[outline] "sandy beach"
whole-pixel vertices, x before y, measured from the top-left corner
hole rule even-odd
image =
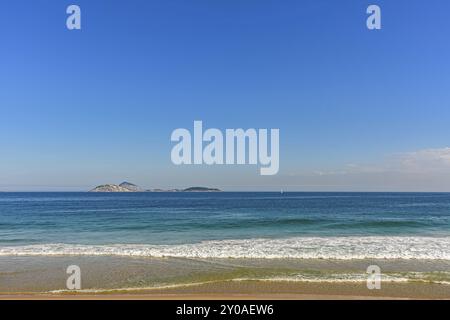
[[[63,257],[0,257],[0,299],[176,299],[185,300],[208,299],[336,299],[450,299],[450,285],[447,279],[448,261],[405,261],[360,260],[356,261],[281,259],[196,259],[109,257]],[[77,263],[82,271],[82,289],[77,291],[69,291],[66,286],[67,276],[66,267]],[[385,273],[380,289],[368,290],[367,285],[366,267],[372,264],[379,265]]]
[[[280,281],[221,281],[217,282],[195,285],[183,286],[174,288],[133,290],[113,290],[92,292],[38,293],[27,293],[5,294],[0,295],[0,299],[65,300],[107,300],[111,299],[126,300],[162,300],[166,299],[181,300],[275,300],[279,299],[286,300],[337,299],[364,299],[450,299],[450,285],[415,283],[394,284],[390,283],[383,284],[381,290],[368,290],[365,283],[316,283]]]

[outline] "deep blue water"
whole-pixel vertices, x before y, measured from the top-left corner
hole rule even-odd
[[[173,244],[194,243],[206,240],[265,238],[283,238],[307,236],[329,237],[334,236],[450,236],[450,193],[246,193],[219,193],[0,193],[0,246],[58,243],[78,244]]]

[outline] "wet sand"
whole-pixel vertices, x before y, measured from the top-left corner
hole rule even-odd
[[[450,299],[450,283],[448,279],[449,261],[370,260],[338,261],[329,260],[243,259],[189,259],[167,258],[162,259],[121,257],[82,257],[72,256],[50,257],[8,257],[0,257],[0,299],[180,299],[184,300],[199,299]],[[361,274],[365,279],[367,265],[378,264],[384,272],[402,275],[406,272],[431,272],[430,280],[413,281],[382,281],[381,289],[368,290],[366,281],[356,280],[347,281],[335,280],[332,275],[345,276],[353,274]],[[68,292],[66,286],[67,275],[66,268],[70,265],[80,265],[82,281],[82,292]],[[300,274],[315,281],[305,281],[294,275]],[[330,281],[316,280],[325,277]],[[436,279],[442,282],[436,284]]]
[[[48,300],[59,299],[92,300],[115,299],[124,300],[128,299],[151,300],[171,299],[180,300],[202,300],[227,299],[244,300],[249,299],[272,300],[281,299],[285,300],[310,299],[450,299],[450,285],[419,283],[391,283],[383,284],[380,290],[368,290],[365,283],[316,283],[280,281],[222,281],[218,282],[172,288],[133,290],[111,290],[92,293],[87,292],[75,293],[68,292],[62,293],[21,293],[0,295],[0,299],[43,299]]]

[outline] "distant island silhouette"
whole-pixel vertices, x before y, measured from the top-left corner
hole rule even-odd
[[[119,184],[120,185],[114,184],[106,184],[100,185],[96,187],[88,192],[221,192],[223,191],[217,188],[201,187],[190,187],[183,189],[146,189],[132,183],[126,181]]]

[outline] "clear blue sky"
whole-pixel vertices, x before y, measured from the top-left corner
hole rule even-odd
[[[84,190],[102,183],[117,183],[128,180],[147,187],[172,187],[194,185],[218,186],[228,190],[337,190],[450,190],[450,131],[450,2],[445,0],[347,1],[206,0],[112,1],[15,0],[2,2],[0,13],[0,190]],[[260,177],[256,166],[206,167],[174,166],[170,160],[170,134],[176,127],[192,128],[193,120],[203,120],[206,127],[227,128],[280,128],[280,173],[275,177]],[[369,31],[366,27],[366,7],[377,3],[382,9],[382,31]],[[82,31],[66,30],[66,6],[78,4],[82,11]]]

